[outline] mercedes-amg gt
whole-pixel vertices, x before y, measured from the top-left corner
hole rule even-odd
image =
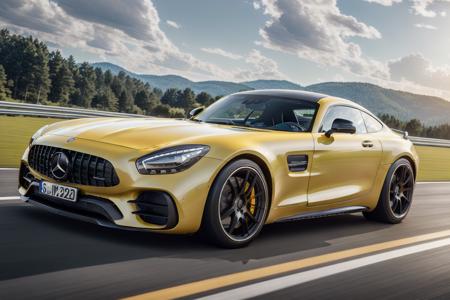
[[[400,134],[390,129],[372,113],[352,101],[315,93],[284,90],[260,90],[236,93],[225,97],[206,108],[196,108],[183,120],[157,118],[99,118],[68,120],[43,127],[34,134],[22,158],[19,179],[19,191],[25,201],[62,215],[117,228],[182,234],[203,231],[211,241],[226,247],[238,247],[246,245],[258,235],[264,224],[337,214],[361,212],[369,219],[390,223],[400,223],[410,210],[418,164],[418,157],[406,134]]]

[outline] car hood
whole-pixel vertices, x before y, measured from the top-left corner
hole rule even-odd
[[[213,124],[197,123],[192,121],[182,120],[151,118],[100,118],[96,119],[82,119],[60,122],[49,126],[43,133],[48,134],[78,138],[117,145],[135,149],[150,149],[174,144],[193,143],[197,142],[202,138],[210,136],[233,135],[255,130],[243,128]]]

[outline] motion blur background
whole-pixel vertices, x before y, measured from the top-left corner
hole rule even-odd
[[[163,117],[184,117],[192,108],[209,105],[224,95],[243,90],[273,88],[306,90],[344,97],[361,104],[376,114],[392,128],[406,130],[413,136],[450,140],[450,41],[448,37],[450,1],[444,0],[390,0],[306,1],[290,0],[218,1],[136,0],[128,1],[4,0],[0,5],[0,101],[8,101],[0,103],[0,167],[16,167],[31,134],[41,126],[65,118],[81,117],[57,107],[67,107]],[[448,152],[444,142],[438,142],[439,147],[417,147],[422,161],[419,180],[450,180]],[[52,106],[48,109],[19,106],[19,102]]]
[[[342,251],[437,232],[439,237],[450,226],[450,136],[450,0],[241,0],[0,0],[0,299],[116,298],[130,296],[218,276]],[[258,239],[247,248],[234,250],[220,250],[209,246],[199,237],[180,237],[112,230],[47,214],[19,201],[17,190],[17,166],[32,134],[44,125],[70,118],[105,116],[139,116],[183,118],[193,108],[212,104],[223,96],[238,91],[269,88],[306,90],[350,99],[368,108],[392,128],[409,131],[420,157],[420,168],[411,213],[403,223],[393,226],[366,221],[361,215],[338,216],[320,220],[309,220],[266,226]],[[450,264],[448,246],[363,268],[265,295],[268,299],[285,298],[382,299],[450,298]]]

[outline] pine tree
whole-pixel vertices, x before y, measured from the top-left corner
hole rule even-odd
[[[68,63],[61,55],[59,51],[50,53],[49,68],[50,78],[51,84],[49,96],[50,101],[59,103],[64,104],[68,104],[70,95],[74,92],[74,81],[72,72],[69,68]]]
[[[81,64],[78,70],[78,74],[75,80],[75,85],[78,90],[76,94],[74,100],[72,98],[73,104],[87,108],[90,108],[92,99],[95,95],[95,72],[93,68],[89,63],[86,62]]]
[[[209,94],[205,92],[200,92],[196,97],[195,101],[201,105],[203,106],[207,106],[211,104],[213,99]]]
[[[147,92],[144,90],[142,90],[138,92],[135,97],[135,104],[140,108],[145,111],[147,108],[149,100],[149,96]]]
[[[163,91],[162,90],[157,88],[153,88],[153,94],[155,94],[155,96],[159,99],[161,99],[163,95]]]
[[[68,67],[74,76],[76,75],[78,71],[78,67],[76,62],[73,56],[71,54],[67,60],[67,63]]]
[[[114,76],[112,80],[111,87],[112,90],[118,99],[120,97],[124,89],[123,83],[121,81],[118,77],[119,76]]]
[[[31,89],[31,93],[29,98],[32,102],[39,103],[47,100],[47,97],[50,90],[51,83],[49,75],[49,69],[48,64],[49,56],[47,48],[45,44],[36,40],[31,41],[34,45],[35,50],[35,54],[33,57],[32,73],[34,78],[32,84]]]
[[[105,80],[103,71],[98,67],[96,67],[95,70],[96,79],[95,82],[95,87],[97,91],[99,91],[103,89],[105,84]]]
[[[186,88],[181,92],[180,90],[177,94],[177,101],[175,106],[183,108],[186,112],[190,111],[191,109],[195,107],[196,102],[195,101],[195,94],[190,88]]]
[[[412,119],[406,124],[405,129],[408,133],[414,136],[418,136],[422,133],[423,127],[422,123],[417,119]]]
[[[93,98],[92,102],[92,106],[101,109],[111,111],[117,111],[118,109],[118,100],[114,93],[112,91],[110,87],[105,87],[100,91],[99,91],[97,95]]]
[[[8,83],[6,74],[4,69],[2,65],[0,65],[0,100],[6,100],[6,98],[10,96],[10,91],[8,88]]]
[[[121,94],[118,100],[119,111],[121,112],[125,112],[129,113],[132,112],[133,108],[133,99],[129,93],[128,91],[124,90]]]
[[[64,63],[60,69],[57,75],[56,84],[59,86],[56,90],[56,94],[54,94],[58,97],[56,101],[63,104],[67,104],[69,102],[69,98],[72,93],[74,90],[74,86],[75,82],[73,78],[73,75],[66,63]]]
[[[161,102],[170,106],[175,106],[177,102],[177,99],[178,89],[174,88],[171,88],[167,89],[161,98]]]
[[[108,71],[105,71],[104,76],[104,84],[108,86],[110,86],[112,82],[113,78],[113,76],[110,70],[106,70]]]

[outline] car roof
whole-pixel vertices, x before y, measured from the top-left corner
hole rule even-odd
[[[240,92],[235,94],[259,95],[268,96],[284,97],[317,103],[321,99],[331,96],[328,95],[317,93],[298,90],[271,89],[264,89],[262,90],[253,90]]]

